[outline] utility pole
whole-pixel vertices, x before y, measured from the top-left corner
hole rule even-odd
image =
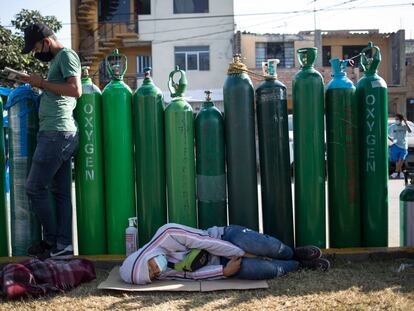
[[[317,28],[316,17],[316,11],[317,13],[316,6],[316,1],[318,0],[313,0],[314,10],[313,8],[314,18],[314,44],[317,49],[318,49],[317,56],[315,63],[315,66],[320,67],[322,67],[323,64],[322,59],[323,48],[322,47],[322,37],[321,30],[318,30]]]

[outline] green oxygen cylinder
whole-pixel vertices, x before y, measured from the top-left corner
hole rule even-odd
[[[7,225],[6,210],[7,206],[6,201],[6,193],[5,164],[5,150],[4,141],[3,118],[3,114],[1,114],[0,119],[0,257],[8,256],[8,242]],[[3,113],[3,103],[0,95],[0,109]]]
[[[106,86],[102,94],[103,114],[103,141],[105,188],[106,213],[107,225],[107,248],[109,254],[125,254],[125,239],[124,234],[125,228],[128,224],[128,218],[136,217],[135,204],[135,192],[133,154],[132,121],[132,93],[130,89],[122,80],[127,68],[127,61],[125,56],[118,53],[116,48],[113,53],[106,57],[106,65],[108,73],[111,77],[111,81]]]
[[[165,131],[166,153],[166,174],[168,201],[168,214],[169,222],[177,223],[193,227],[197,227],[197,217],[195,191],[195,173],[193,112],[191,106],[185,101],[183,97],[187,84],[185,73],[176,66],[176,69],[170,73],[168,86],[171,94],[172,100],[165,110]],[[175,74],[180,76],[178,84],[174,80]]]
[[[79,255],[97,255],[106,254],[107,245],[106,236],[106,224],[104,190],[103,153],[102,130],[102,111],[101,92],[97,86],[93,84],[88,72],[89,67],[82,67],[82,96],[78,99],[76,107],[74,111],[74,116],[78,124],[79,132],[79,148],[75,160],[75,177],[78,243],[79,251]]]
[[[330,242],[330,247],[336,248],[353,247],[360,247],[361,242],[360,229],[359,154],[359,143],[358,110],[356,98],[356,91],[355,87],[350,79],[348,79],[345,71],[347,62],[336,58],[329,60],[332,66],[333,78],[326,87],[326,118],[328,177],[329,234]]]
[[[258,197],[255,134],[254,91],[252,83],[247,73],[247,68],[241,61],[241,55],[235,55],[232,62],[229,67],[228,74],[223,87],[226,154],[228,197],[229,219],[230,224],[242,225],[254,230],[258,230]]]
[[[324,88],[322,75],[313,67],[317,52],[317,48],[302,48],[297,50],[298,59],[302,69],[294,76],[292,94],[293,106],[294,146],[295,202],[295,228],[296,246],[302,246],[311,244],[323,248],[326,244],[325,203],[325,170],[324,125]]]
[[[400,197],[400,247],[414,247],[414,174],[411,172],[404,171],[405,178],[405,182],[406,188],[401,192]],[[411,181],[408,184],[408,179]]]
[[[256,97],[258,130],[260,163],[262,202],[263,224],[264,233],[276,237],[290,246],[294,246],[293,217],[290,169],[289,142],[287,104],[287,93],[286,86],[277,80],[276,66],[279,62],[278,58],[266,61],[267,66],[266,79],[256,88]]]
[[[224,128],[224,121],[222,113],[215,106],[210,97],[211,91],[205,91],[206,95],[206,100],[203,104],[195,119],[196,157],[197,189],[199,227],[205,229],[215,226],[227,226],[226,190],[225,159]]]
[[[356,86],[357,99],[359,108],[360,148],[361,157],[360,172],[362,239],[362,246],[367,247],[388,247],[388,148],[387,141],[388,129],[387,125],[388,109],[388,99],[386,82],[376,73],[381,60],[381,56],[380,49],[369,42],[368,46],[361,51],[361,65],[365,71],[363,76],[358,82]],[[365,54],[373,51],[373,55],[370,58]]]
[[[163,96],[161,90],[155,86],[151,77],[150,72],[151,68],[146,68],[144,80],[142,84],[136,91],[133,97],[133,117],[135,149],[136,188],[138,223],[138,231],[139,245],[141,246],[147,243],[159,228],[167,222],[166,192],[164,147],[164,105]]]

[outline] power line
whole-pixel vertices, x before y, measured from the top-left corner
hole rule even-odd
[[[164,43],[173,42],[191,39],[201,38],[217,34],[227,33],[232,32],[232,36],[233,34],[234,29],[233,28],[231,29],[218,32],[214,32],[198,35],[186,37],[177,38],[173,39],[157,41],[156,40],[152,41],[152,44],[160,44]]]
[[[340,3],[322,8],[317,9],[317,11],[332,10],[342,10],[345,8],[339,8],[342,6],[354,2],[361,0],[348,0]],[[153,41],[153,44],[158,44],[175,41],[180,40],[184,40],[188,39],[197,38],[210,35],[215,33],[210,33],[212,34],[198,35],[190,37],[170,39],[170,40]],[[296,17],[300,15],[304,15],[315,12],[313,10],[303,10],[299,11],[290,11],[293,12],[299,12],[292,16],[288,16],[283,19],[290,19]],[[82,49],[82,51],[86,51],[97,42],[102,38],[98,38],[85,49]],[[263,13],[248,13],[243,15],[247,15],[257,14],[259,15]],[[413,3],[399,4],[402,5],[414,5]],[[271,13],[271,12],[270,11],[262,14],[272,14],[276,12]],[[371,7],[381,7],[377,5],[378,6],[368,6]],[[227,31],[219,32],[220,33],[229,32]],[[189,27],[187,28],[191,29],[194,27]],[[264,23],[261,23],[254,26],[256,26]],[[217,16],[211,16],[212,17],[219,17]],[[176,19],[174,18],[167,18],[170,19]],[[222,18],[224,15],[220,15]],[[206,18],[210,16],[204,16]],[[145,34],[151,34],[150,32]],[[161,20],[166,20],[164,19],[158,19]],[[278,26],[279,28],[283,26]],[[185,30],[184,28],[180,30]],[[241,15],[243,14],[238,14]]]
[[[285,20],[293,19],[294,18],[312,13],[316,13],[312,10],[309,10],[299,13],[289,16],[279,19],[278,18],[278,22]],[[339,10],[338,6],[341,6],[348,3],[356,1],[361,1],[359,0],[351,0],[340,3],[338,3],[332,6],[325,7],[324,9],[329,8],[335,7]],[[253,27],[270,23],[274,22],[273,18],[272,20],[266,22],[258,23],[260,24],[248,25],[244,26],[244,28],[249,28]],[[277,28],[281,28],[281,26],[276,26],[278,27],[273,27],[270,29]],[[311,0],[313,1],[309,3],[313,3],[314,0]]]
[[[139,19],[139,22],[161,21],[176,20],[202,19],[232,17],[245,17],[254,16],[277,15],[289,14],[304,13],[313,13],[315,9],[306,9],[302,10],[297,10],[278,12],[266,12],[248,13],[234,14],[212,15],[195,16],[185,17],[154,18],[148,19]],[[414,2],[407,3],[387,4],[379,5],[359,6],[343,8],[339,8],[337,7],[360,0],[349,0],[330,6],[316,9],[316,12],[329,11],[333,11],[347,9],[376,9],[392,7],[410,6],[414,6]],[[117,14],[112,15],[114,16],[129,15],[135,15],[135,13],[121,13]],[[62,25],[70,25],[79,24],[76,22],[72,22],[68,23],[62,23]],[[12,25],[5,25],[2,27],[11,28],[15,27]],[[98,22],[102,24],[110,22],[108,21],[104,22]]]
[[[139,33],[139,35],[148,34],[163,33],[168,32],[172,32],[180,30],[186,30],[206,28],[211,28],[221,26],[233,25],[234,27],[234,23],[222,23],[224,24],[205,25],[197,27],[193,27],[177,28],[164,31],[160,31],[144,33]],[[90,48],[96,43],[102,39],[98,35],[98,38],[91,43],[84,49],[80,50],[80,52],[89,51]],[[175,39],[172,41],[180,40],[183,38],[177,38],[179,39]],[[159,43],[164,43],[164,41],[159,41]],[[82,37],[84,38],[83,42],[84,41],[86,37]],[[166,41],[169,42],[170,40]],[[224,32],[229,32],[227,31],[226,31]]]

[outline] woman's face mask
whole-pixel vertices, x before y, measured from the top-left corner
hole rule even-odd
[[[41,52],[38,52],[34,54],[34,57],[41,61],[45,62],[49,62],[54,58],[54,54],[51,51],[49,45],[49,51],[47,52],[43,52],[43,48],[44,48],[45,41],[42,42],[42,47]]]
[[[396,119],[395,122],[397,125],[401,125],[401,120],[400,119]]]

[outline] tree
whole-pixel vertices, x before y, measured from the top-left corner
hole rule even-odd
[[[42,16],[40,12],[36,10],[30,10],[22,9],[17,15],[16,13],[15,20],[11,21],[12,25],[23,33],[24,29],[31,24],[36,23],[41,23],[45,24],[52,29],[55,33],[62,28],[62,23],[57,20],[55,16]]]
[[[29,25],[35,23],[43,23],[50,27],[55,32],[59,31],[62,27],[62,23],[53,16],[42,16],[40,12],[36,10],[30,10],[22,9],[19,13],[15,15],[15,19],[11,23],[17,30],[15,33],[0,24],[0,70],[7,66],[17,70],[25,71],[29,73],[37,73],[46,76],[48,68],[48,64],[38,60],[30,53],[22,56],[21,51],[24,45],[24,29]],[[3,85],[10,86],[14,83],[0,78],[0,84]]]

